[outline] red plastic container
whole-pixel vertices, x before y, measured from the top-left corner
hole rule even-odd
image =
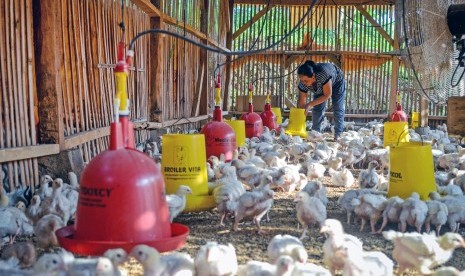
[[[248,113],[243,114],[240,119],[245,121],[246,135],[247,138],[258,137],[262,134],[263,134],[263,122],[261,117],[257,113],[253,112],[253,104],[249,102],[249,109]]]
[[[81,177],[79,197],[75,225],[59,229],[56,233],[62,247],[74,253],[85,255],[102,255],[106,249],[122,247],[129,252],[134,245],[143,244],[153,246],[160,251],[174,250],[182,246],[185,242],[189,231],[187,227],[169,224],[169,212],[164,194],[164,179],[158,167],[150,157],[136,150],[125,148],[124,143],[124,133],[130,133],[122,128],[123,124],[119,122],[111,123],[110,149],[93,158],[86,167]]]
[[[205,124],[202,128],[201,133],[205,135],[206,155],[207,159],[213,155],[218,157],[222,154],[225,154],[226,161],[230,161],[233,157],[233,153],[236,148],[236,136],[233,128],[223,121],[222,112],[219,106],[215,106],[213,113],[213,120]]]
[[[273,111],[271,109],[271,105],[270,103],[266,103],[264,109],[264,110],[260,115],[260,116],[262,120],[263,126],[265,126],[269,128],[269,130],[276,130],[278,129],[277,118]]]
[[[393,122],[407,122],[408,120],[407,114],[404,112],[400,102],[401,102],[400,92],[398,90],[397,94],[396,105],[396,111],[391,114],[390,121]]]

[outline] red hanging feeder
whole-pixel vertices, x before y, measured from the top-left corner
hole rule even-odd
[[[267,93],[267,96],[264,108],[264,111],[260,114],[261,120],[262,118],[263,126],[269,127],[269,130],[276,130],[278,129],[277,118],[273,111],[271,110],[271,106],[270,93]]]
[[[221,81],[219,73],[215,82],[215,88],[216,92],[215,99],[215,107],[213,113],[213,120],[205,124],[202,128],[201,133],[205,135],[206,153],[207,159],[213,155],[219,158],[223,153],[227,161],[231,161],[233,157],[233,153],[236,148],[236,135],[232,127],[223,121],[221,106]]]
[[[253,111],[253,85],[249,84],[249,111],[241,116],[241,120],[245,120],[246,136],[247,138],[258,137],[263,134],[263,123],[262,119],[258,114]]]
[[[93,158],[86,167],[81,177],[79,196],[75,225],[65,227],[56,231],[59,242],[63,248],[80,255],[101,255],[109,248],[122,248],[129,252],[135,245],[144,244],[154,247],[161,252],[178,249],[185,243],[189,230],[186,226],[174,223],[170,224],[169,217],[169,212],[164,194],[165,186],[163,177],[158,167],[150,157],[134,149],[134,133],[130,122],[126,86],[128,66],[124,58],[124,43],[120,42],[118,46],[118,63],[115,70],[117,91],[115,101],[115,120],[111,123],[110,134],[110,148]]]
[[[397,94],[396,107],[396,111],[391,114],[391,118],[390,119],[391,122],[407,122],[408,120],[407,114],[404,112],[402,107],[401,102],[400,92],[398,90]]]

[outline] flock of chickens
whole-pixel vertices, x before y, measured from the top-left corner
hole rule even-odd
[[[327,189],[321,180],[326,175],[330,176],[332,186],[343,187],[347,190],[338,198],[338,204],[347,212],[347,224],[359,223],[361,232],[369,222],[371,234],[381,234],[394,245],[392,255],[400,273],[408,269],[415,269],[423,274],[448,275],[459,275],[459,271],[452,267],[439,267],[449,260],[456,248],[465,247],[464,239],[458,232],[461,223],[465,223],[465,149],[460,148],[461,141],[448,136],[445,124],[421,137],[413,131],[409,132],[412,140],[432,141],[437,192],[431,192],[429,201],[422,201],[416,192],[406,199],[395,196],[387,198],[388,181],[384,176],[389,174],[389,147],[383,147],[382,134],[382,123],[373,122],[356,130],[353,124],[348,123],[345,131],[336,142],[331,139],[331,134],[309,131],[307,139],[284,134],[285,123],[278,133],[266,129],[261,136],[247,140],[247,145],[237,150],[232,160],[227,162],[222,158],[210,157],[207,166],[209,192],[214,197],[220,226],[230,223],[232,231],[240,231],[243,220],[252,220],[260,235],[268,232],[260,222],[273,208],[276,193],[294,194],[296,220],[303,228],[299,238],[283,233],[272,238],[268,246],[268,262],[251,261],[238,265],[233,244],[222,245],[212,240],[201,246],[194,257],[181,253],[160,254],[153,248],[143,245],[136,246],[131,252],[126,253],[122,249],[109,251],[99,258],[78,258],[59,248],[55,231],[71,222],[76,212],[79,187],[78,178],[73,172],[69,174],[70,183],[44,175],[34,196],[28,188],[6,193],[3,188],[0,197],[0,234],[3,239],[1,248],[0,275],[122,275],[118,268],[131,257],[140,262],[146,275],[333,275],[338,272],[344,275],[393,275],[394,262],[382,252],[364,250],[362,240],[345,233],[340,221],[327,217]],[[325,268],[307,262],[307,252],[302,242],[307,238],[308,229],[316,228],[326,237],[323,247]],[[180,186],[176,194],[166,196],[172,222],[186,207],[186,194],[193,193],[187,184]],[[151,142],[138,148],[159,162],[162,139],[160,144]],[[14,241],[17,235],[33,236],[36,243]],[[35,246],[47,251],[37,259]],[[384,231],[388,224],[397,225],[397,231]],[[357,181],[352,173],[353,168],[361,169]]]

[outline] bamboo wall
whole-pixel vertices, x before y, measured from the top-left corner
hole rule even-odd
[[[0,85],[1,89],[0,98],[0,148],[12,148],[37,145],[36,129],[37,119],[34,110],[34,104],[37,100],[35,93],[34,50],[32,15],[32,5],[31,0],[6,0],[0,2]],[[0,189],[5,188],[9,190],[20,185],[24,186],[38,181],[38,166],[37,159],[11,161],[2,163],[1,179],[3,184]]]
[[[255,95],[265,95],[268,91],[273,95],[278,96],[282,107],[290,107],[290,102],[296,103],[298,78],[296,71],[299,65],[309,58],[319,62],[331,62],[339,65],[346,75],[346,107],[347,119],[351,121],[350,114],[381,114],[376,117],[385,118],[389,112],[391,93],[396,90],[391,83],[393,60],[399,58],[388,53],[395,50],[394,43],[394,7],[390,5],[379,5],[349,6],[320,5],[313,8],[311,12],[305,16],[309,6],[270,6],[265,14],[255,22],[254,16],[267,10],[266,5],[236,5],[234,10],[235,20],[233,33],[237,33],[233,42],[233,50],[245,50],[263,48],[280,39],[296,27],[295,33],[264,54],[259,54],[240,59],[233,64],[234,70],[230,98],[230,108],[234,110],[236,106],[235,98],[247,95],[248,83],[255,83]],[[407,69],[401,69],[398,88],[402,95],[402,103],[406,111],[419,111],[419,97],[415,92],[413,75]],[[446,116],[444,107],[430,104],[429,115]],[[378,19],[378,24],[383,30],[378,30],[364,14],[368,14]],[[241,32],[243,26],[253,21],[252,26],[247,31]],[[299,51],[307,51],[307,54],[295,54]],[[377,116],[366,116],[369,121]],[[300,18],[304,18],[301,24],[297,26]]]
[[[108,147],[109,126],[113,116],[113,103],[115,87],[113,70],[116,60],[117,43],[121,40],[122,31],[117,25],[122,21],[121,0],[24,0],[18,1],[8,0],[0,2],[0,107],[0,158],[4,188],[8,191],[20,185],[37,185],[39,181],[39,170],[38,157],[52,155],[70,149],[79,149],[84,162],[88,162],[95,156]],[[140,38],[135,45],[135,56],[131,65],[128,81],[128,90],[130,101],[131,119],[136,124],[136,142],[144,142],[154,137],[153,130],[169,128],[173,131],[180,131],[178,124],[187,124],[191,128],[201,128],[201,119],[208,120],[209,109],[208,100],[213,98],[213,74],[218,64],[226,61],[224,56],[202,50],[181,40],[164,35],[147,36]],[[202,1],[153,1],[160,10],[148,1],[125,1],[124,20],[125,29],[124,40],[127,44],[137,33],[157,26],[157,20],[162,22],[162,28],[180,33],[201,43],[224,48],[229,27],[229,3],[220,0]],[[162,83],[151,83],[151,79],[162,77]],[[151,45],[155,36],[163,45]],[[225,75],[226,69],[222,67],[215,72]],[[202,6],[206,3],[210,6],[206,9]],[[157,63],[159,56],[163,62]]]
[[[94,1],[81,1],[63,0],[59,2],[60,20],[57,26],[63,26],[60,31],[59,42],[62,50],[61,77],[63,116],[65,128],[65,138],[84,132],[109,126],[113,116],[113,101],[115,97],[114,69],[117,53],[117,44],[121,40],[122,32],[117,24],[122,21],[121,6],[119,1],[98,0]],[[148,37],[142,37],[135,45],[135,55],[128,79],[128,92],[130,101],[131,117],[134,121],[148,120],[148,111],[147,107],[148,97],[147,85],[148,81],[147,69],[148,65]],[[149,28],[149,17],[134,5],[125,8],[125,34],[124,41],[128,42],[138,33]],[[108,138],[104,136],[78,145],[86,162],[108,147]]]

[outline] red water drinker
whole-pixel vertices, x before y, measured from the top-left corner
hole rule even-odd
[[[246,135],[247,138],[258,137],[263,134],[263,123],[262,118],[258,114],[253,111],[253,86],[251,83],[249,86],[249,108],[248,112],[242,115],[240,119],[245,121]]]
[[[260,115],[261,118],[263,123],[263,126],[265,126],[269,128],[269,130],[275,130],[278,128],[277,119],[276,115],[274,113],[271,109],[271,104],[270,95],[271,94],[267,93],[266,104],[265,102],[264,110]]]
[[[236,135],[232,127],[223,121],[221,106],[221,84],[220,75],[218,75],[215,84],[216,95],[215,96],[215,107],[213,113],[213,117],[212,121],[205,124],[202,128],[201,133],[205,135],[206,155],[207,159],[211,156],[215,156],[219,158],[223,153],[226,161],[231,161],[233,157],[234,150],[236,149]]]
[[[404,112],[402,106],[400,102],[401,102],[400,92],[398,90],[397,94],[396,107],[396,111],[391,114],[391,118],[390,119],[391,122],[407,122],[408,120],[407,114]]]
[[[129,120],[128,98],[126,89],[127,71],[128,67],[123,57],[124,45],[120,42],[118,56],[118,64],[115,70],[117,92],[114,102],[114,119],[110,126],[110,147],[93,158],[86,167],[81,176],[78,202],[76,214],[75,224],[58,229],[56,233],[60,245],[67,250],[80,255],[101,255],[107,250],[113,248],[122,248],[129,252],[135,245],[144,244],[151,246],[162,252],[178,249],[185,243],[189,230],[185,225],[169,222],[169,211],[165,197],[165,186],[163,176],[153,159],[134,149],[134,138],[133,127]]]

